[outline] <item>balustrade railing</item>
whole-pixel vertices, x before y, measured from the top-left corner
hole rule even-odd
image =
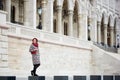
[[[117,53],[117,48],[113,47],[105,46],[105,45],[94,42],[93,44],[102,49],[106,51]]]
[[[55,44],[66,45],[75,47],[87,49],[91,49],[91,42],[87,41],[80,40],[79,38],[70,37],[70,36],[61,35],[56,33],[52,33],[44,31],[43,31],[39,29],[30,28],[30,27],[17,24],[12,23],[8,23],[6,24],[10,26],[9,31],[9,36],[14,36],[23,38],[32,39],[34,37],[38,38],[40,41],[54,43]]]

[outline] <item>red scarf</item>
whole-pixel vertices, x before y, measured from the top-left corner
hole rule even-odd
[[[38,47],[38,43],[31,43],[36,47]]]
[[[38,43],[32,43],[34,46],[38,48]],[[36,54],[37,51],[33,51],[30,53],[35,54]]]

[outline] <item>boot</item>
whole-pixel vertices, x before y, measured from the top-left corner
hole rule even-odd
[[[34,76],[38,76],[35,72]]]
[[[33,76],[35,76],[35,73],[32,69],[31,74]]]

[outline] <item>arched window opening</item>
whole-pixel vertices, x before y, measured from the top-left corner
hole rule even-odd
[[[62,10],[62,19],[64,32],[64,35],[68,35],[68,5],[67,0],[64,0]]]
[[[108,46],[110,46],[111,41],[111,37],[110,33],[111,29],[110,24],[110,16],[108,22],[107,34],[107,38]]]
[[[15,23],[15,13],[16,11],[15,6],[11,6],[11,22],[14,23]]]
[[[101,44],[104,45],[104,14],[102,14],[101,25]]]
[[[78,20],[78,5],[76,0],[75,2],[74,10],[73,14],[74,12],[73,17],[73,27],[74,37],[77,37],[78,39],[79,35],[79,31]]]
[[[67,22],[64,22],[64,35],[68,35],[68,26]]]
[[[57,20],[56,22],[57,18],[57,7],[56,3],[57,5],[56,1],[57,0],[55,0],[53,6],[53,32],[56,33],[57,33]]]

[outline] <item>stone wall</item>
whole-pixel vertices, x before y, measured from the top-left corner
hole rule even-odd
[[[120,54],[107,52],[103,50],[98,48],[99,47],[93,46],[92,59],[93,64],[92,62],[93,68],[93,74],[107,75],[111,75],[118,74],[116,75],[120,74],[120,67],[119,69],[120,63],[119,65],[120,58]]]
[[[6,12],[2,11],[0,11],[0,19],[1,17],[0,22],[0,72],[1,70],[0,75],[2,74],[3,75],[7,74],[5,72],[9,73],[7,72],[9,72],[8,67],[8,35],[7,37],[8,33],[7,35],[8,30],[8,26],[6,24]]]
[[[59,45],[54,44],[46,43],[40,41],[39,44],[40,45],[39,50],[40,48],[41,65],[39,69],[38,70],[38,74],[43,75],[47,75],[45,76],[52,75],[65,75],[84,74],[91,74],[91,50],[87,50],[76,48],[69,47],[65,46]],[[31,40],[21,39],[19,38],[9,37],[8,42],[9,49],[8,50],[9,62],[9,67],[13,72],[13,74],[19,76],[23,76],[30,75],[30,70],[32,69],[32,65],[31,54],[29,53],[29,49],[31,42]]]
[[[31,28],[27,24],[24,24],[28,26],[24,26],[16,24],[9,23],[10,28],[8,31],[8,28],[6,24],[6,12],[2,11],[0,11],[0,60],[0,76],[3,75],[9,75],[24,76],[28,76],[30,75],[30,71],[32,68],[32,64],[31,55],[29,52],[29,48],[31,43],[31,39],[36,36],[39,40],[40,48],[41,65],[37,73],[41,75],[47,75],[45,76],[56,75],[77,75],[104,74],[120,74],[120,69],[119,71],[120,62],[119,64],[120,58],[120,54],[110,53],[104,51],[92,45],[92,42],[86,41],[84,40],[87,40],[87,14],[82,13],[79,15],[81,20],[81,25],[79,26],[82,26],[80,30],[81,34],[80,39],[62,35],[57,34],[48,32],[52,32],[53,26],[52,20],[53,16],[52,14],[52,10],[53,4],[52,6],[51,1],[48,1],[49,5],[47,5],[47,9],[48,13],[51,17],[45,21],[47,22],[45,26],[47,31],[43,31]],[[33,21],[37,19],[32,19],[30,24],[31,27],[35,27],[35,21]],[[31,18],[26,14],[30,11],[25,11],[27,12],[26,13],[25,17]],[[32,11],[31,15],[35,13],[32,7]],[[29,4],[29,3],[26,3],[26,10]],[[30,3],[31,4],[35,5],[36,3],[33,4],[31,0]],[[50,15],[49,13],[49,9],[51,9]],[[29,21],[30,20],[26,20],[26,22]],[[46,19],[49,16],[47,15]],[[105,6],[100,6],[103,7]]]
[[[40,55],[41,65],[38,69],[37,73],[41,75],[51,76],[58,75],[79,75],[109,75],[120,74],[120,68],[119,70],[120,63],[119,65],[120,58],[120,54],[107,52],[95,46],[94,45],[93,47],[91,43],[92,49],[92,51],[90,50],[86,50],[81,48],[76,48],[68,46],[55,44],[54,43],[50,43],[39,41],[40,48],[39,46],[40,51]],[[29,49],[31,42],[31,40],[29,39],[25,39],[14,37],[9,37],[8,40],[8,47],[9,45],[8,52],[8,61],[9,69],[14,72],[12,72],[13,75],[20,76],[25,77],[23,76],[28,76],[30,75],[30,71],[32,68],[32,60],[30,52],[29,54]]]

